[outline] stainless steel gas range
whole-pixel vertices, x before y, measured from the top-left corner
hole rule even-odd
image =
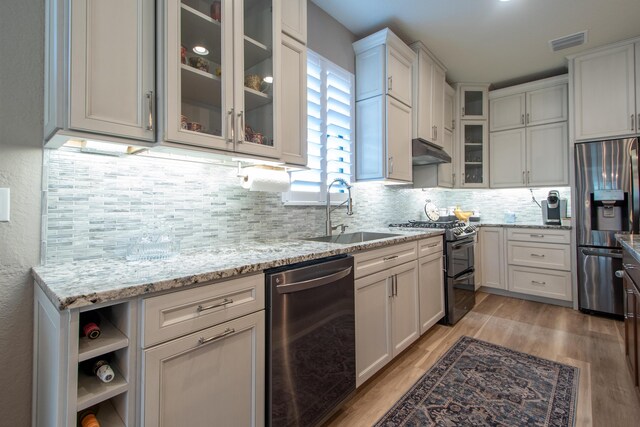
[[[474,249],[476,242],[477,228],[473,225],[469,225],[463,222],[453,221],[432,222],[428,221],[410,221],[406,223],[390,224],[389,227],[444,229],[445,249],[444,273],[446,314],[444,320],[446,324],[453,325],[475,306],[475,282]]]

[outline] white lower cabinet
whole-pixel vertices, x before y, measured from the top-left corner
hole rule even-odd
[[[260,426],[264,425],[264,369],[265,325],[264,310],[164,343],[144,351],[144,426],[209,425],[229,426],[233,425]]]
[[[264,274],[244,276],[195,288],[152,297],[141,300],[142,324],[142,374],[141,425],[148,426],[209,425],[232,426],[263,426],[265,414],[265,329]]]
[[[444,240],[442,236],[437,236],[419,241],[418,246],[418,264],[420,328],[420,334],[424,333],[445,316],[443,253]]]
[[[486,287],[501,289],[507,289],[504,271],[505,262],[504,251],[504,229],[501,227],[481,227],[480,229],[478,246],[479,245],[481,254],[480,261],[482,273],[482,285]]]
[[[503,290],[523,295],[529,295],[564,301],[571,301],[571,265],[570,234],[569,230],[547,229],[481,227],[479,237],[479,245],[481,249],[481,267],[483,271],[483,285],[489,292],[493,289]]]
[[[354,256],[355,260],[356,366],[356,387],[360,386],[406,348],[444,316],[443,262],[442,257],[443,241],[442,236],[438,235],[418,242],[412,242],[360,253]]]

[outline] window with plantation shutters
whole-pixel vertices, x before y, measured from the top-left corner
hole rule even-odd
[[[325,199],[327,186],[336,178],[341,178],[350,183],[353,170],[353,146],[354,134],[353,97],[354,75],[313,52],[307,51],[307,118],[308,170],[291,172],[291,187],[288,193],[283,194],[283,200],[288,204],[319,204],[326,203]],[[346,190],[343,186],[335,184],[331,188],[332,194],[331,201],[339,202],[346,199]]]

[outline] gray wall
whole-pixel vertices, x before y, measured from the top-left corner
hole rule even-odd
[[[352,43],[357,40],[356,36],[345,27],[332,17],[312,2],[308,0],[308,48],[319,54],[345,69],[355,74],[355,55],[352,47]]]
[[[33,303],[32,283],[29,273],[31,267],[39,263],[41,165],[42,151],[41,147],[43,111],[43,55],[44,11],[43,0],[3,0],[0,24],[0,187],[11,187],[11,223],[0,223],[0,382],[0,411],[1,417],[0,426],[30,426],[31,412],[32,333]]]

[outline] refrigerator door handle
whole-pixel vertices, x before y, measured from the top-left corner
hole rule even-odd
[[[631,230],[632,233],[639,233],[640,209],[640,183],[638,173],[638,141],[636,138],[631,145],[630,154],[630,158],[631,166],[630,170],[631,174],[631,203],[632,207]]]

